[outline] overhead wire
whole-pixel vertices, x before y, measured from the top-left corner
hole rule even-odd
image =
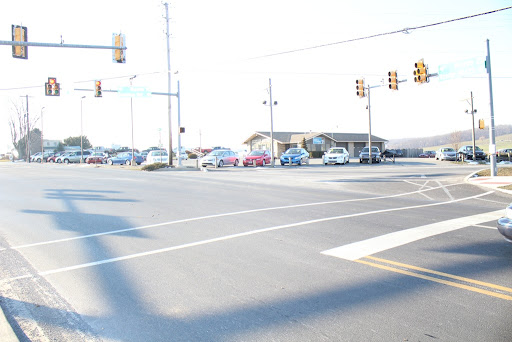
[[[265,58],[288,54],[310,50],[342,44],[374,38],[384,36],[391,35],[399,33],[410,33],[409,31],[421,29],[440,25],[449,23],[473,18],[486,15],[491,14],[510,9],[512,9],[512,6],[507,7],[482,13],[467,16],[443,21],[435,23],[397,30],[388,32],[380,33],[367,36],[349,39],[341,41],[323,44],[307,47],[263,55],[255,57],[249,58],[247,60],[252,60]]]

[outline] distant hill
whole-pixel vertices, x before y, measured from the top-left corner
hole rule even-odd
[[[411,148],[418,148],[422,149],[426,147],[448,145],[453,145],[462,142],[472,140],[472,133],[471,129],[461,131],[456,131],[447,134],[428,137],[393,139],[389,140],[386,146],[391,149],[398,148],[406,149]],[[512,134],[512,125],[499,125],[495,127],[496,137],[503,135]],[[487,128],[482,130],[475,127],[475,140],[483,140],[489,138],[489,129]]]

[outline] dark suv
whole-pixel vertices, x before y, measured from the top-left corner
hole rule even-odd
[[[473,146],[471,145],[465,145],[467,146],[463,146],[458,150],[457,155],[458,160],[463,160],[461,159],[468,160],[472,160],[473,158]],[[477,146],[475,146],[475,154],[476,160],[480,159],[481,160],[485,160],[487,156],[485,152],[480,148]]]

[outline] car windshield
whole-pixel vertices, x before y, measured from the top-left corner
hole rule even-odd
[[[297,148],[290,148],[292,149],[288,149],[285,153],[286,154],[300,154],[301,152],[301,150]]]
[[[453,152],[456,151],[452,148],[443,148],[442,147],[441,152]]]
[[[372,153],[378,153],[379,151],[377,147],[372,147]],[[367,152],[369,152],[369,148],[368,147],[364,147],[362,151],[363,152],[369,153]]]
[[[265,151],[261,150],[253,150],[255,151],[251,151],[248,155],[251,156],[261,156],[263,155]]]
[[[344,149],[337,149],[331,148],[333,149],[330,149],[328,153],[339,154],[344,153],[343,150]]]
[[[480,147],[476,146],[475,145],[475,150],[478,151],[482,151],[482,149]],[[473,148],[472,146],[468,146],[467,150],[468,149],[470,151],[474,150],[473,149]]]
[[[208,155],[213,156],[219,156],[223,155],[225,151],[221,150],[217,150],[210,152],[210,154]]]

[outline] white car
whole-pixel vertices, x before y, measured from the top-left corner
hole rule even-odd
[[[163,150],[151,150],[147,155],[146,160],[146,164],[161,163],[168,163],[169,157],[167,151]]]
[[[349,154],[347,150],[345,148],[341,147],[335,147],[330,149],[325,153],[323,157],[323,161],[324,165],[331,164],[343,164],[349,163]]]

